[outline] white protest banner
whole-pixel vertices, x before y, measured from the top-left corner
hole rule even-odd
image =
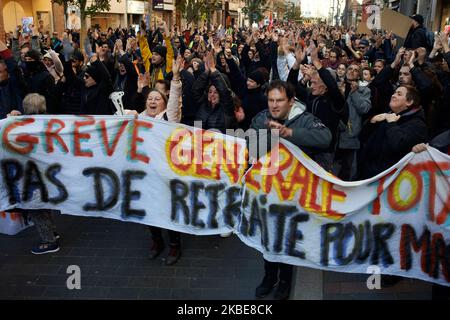
[[[245,140],[143,117],[136,119],[131,116],[87,117],[63,116],[34,116],[30,117],[13,117],[0,121],[2,142],[0,153],[1,169],[0,210],[16,208],[38,209],[43,208],[58,209],[67,214],[103,217],[146,224],[194,234],[217,234],[230,231],[228,220],[238,218],[229,216],[236,213],[235,207],[239,208],[241,181],[245,166]]]
[[[265,175],[266,168],[275,165],[263,158],[245,174],[245,194],[243,198],[242,215],[236,232],[243,242],[263,253],[265,258],[271,261],[341,272],[364,273],[371,264],[379,266],[382,273],[420,279],[450,286],[450,157],[434,149],[415,155],[411,153],[390,169],[368,180],[355,182],[344,182],[330,175],[297,148],[285,140],[278,151],[280,161],[276,165],[279,169],[277,175]]]
[[[383,273],[421,279],[450,286],[450,157],[431,148],[417,155],[411,153],[390,169],[368,180],[355,182],[343,182],[325,171],[296,147],[285,141],[272,151],[279,162],[274,163],[262,158],[245,173],[246,140],[144,117],[118,116],[36,116],[31,117],[13,117],[0,121],[2,144],[0,151],[0,211],[17,208],[34,209],[47,208],[60,210],[66,214],[103,217],[135,222],[199,235],[218,234],[233,229],[244,243],[262,252],[267,259],[295,265],[344,272],[365,273],[369,265],[378,265]]]
[[[0,233],[10,235],[14,235],[20,232],[33,224],[29,221],[25,221],[24,217],[21,213],[9,212],[0,212]]]

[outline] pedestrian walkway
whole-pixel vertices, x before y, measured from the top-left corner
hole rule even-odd
[[[0,299],[190,299],[195,300],[230,299],[243,300],[254,299],[254,290],[262,279],[264,270],[261,254],[255,250],[244,245],[237,237],[223,238],[216,236],[198,236],[182,234],[183,251],[181,259],[173,266],[166,266],[163,260],[168,249],[157,260],[149,260],[147,256],[151,242],[150,234],[147,227],[143,225],[99,218],[58,215],[56,219],[58,232],[62,235],[61,250],[54,254],[35,256],[29,252],[39,239],[33,226],[14,236],[0,235]],[[369,290],[366,285],[367,275],[330,272],[297,267],[291,299],[351,299],[431,299],[431,283],[406,278],[394,287],[377,290]],[[69,275],[66,268],[71,265],[78,265],[81,270],[81,290],[67,290],[66,282]]]
[[[39,238],[33,226],[14,236],[0,235],[0,299],[165,299],[254,299],[254,290],[263,277],[263,263],[260,253],[244,245],[237,237],[223,238],[216,236],[196,236],[183,234],[182,239],[183,251],[181,259],[173,266],[166,266],[163,261],[168,249],[154,261],[147,258],[151,241],[151,237],[147,227],[143,225],[99,218],[90,218],[62,215],[56,217],[57,228],[62,237],[61,250],[54,254],[35,256],[30,253],[31,247],[35,245]],[[66,273],[69,265],[78,265],[81,270],[81,290],[68,290],[66,284],[67,279],[70,275]]]

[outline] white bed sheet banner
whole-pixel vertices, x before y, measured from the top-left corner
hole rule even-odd
[[[409,154],[393,167],[367,181],[343,182],[325,171],[296,147],[285,140],[274,153],[279,154],[279,162],[268,161],[269,154],[245,172],[246,140],[144,117],[118,116],[79,117],[71,116],[34,116],[9,118],[0,121],[2,144],[0,151],[1,170],[0,211],[17,208],[32,209],[48,208],[61,210],[64,214],[102,217],[134,222],[199,235],[218,234],[233,230],[244,243],[262,252],[267,260],[341,272],[365,273],[370,265],[377,265],[383,274],[390,274],[450,285],[450,157],[432,148],[420,154]],[[277,169],[274,175],[265,174],[269,167]]]

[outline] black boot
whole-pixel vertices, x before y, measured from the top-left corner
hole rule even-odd
[[[274,299],[277,300],[287,300],[289,297],[291,289],[291,285],[290,282],[284,281],[280,281],[278,285],[278,287],[274,295]]]
[[[381,286],[384,287],[391,287],[395,285],[402,280],[402,277],[389,275],[382,275],[381,282]]]
[[[158,257],[162,252],[164,249],[164,242],[160,240],[161,241],[157,241],[153,240],[153,244],[149,254],[149,259],[154,259]]]
[[[172,265],[176,263],[179,259],[181,256],[181,250],[180,245],[170,245],[170,249],[167,257],[166,258],[165,264],[168,265]]]
[[[266,276],[265,276],[261,284],[256,288],[255,295],[256,298],[263,298],[270,294],[270,293],[276,286],[278,282],[276,279],[270,278]]]

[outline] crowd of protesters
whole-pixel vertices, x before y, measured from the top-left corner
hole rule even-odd
[[[70,29],[61,34],[44,34],[36,27],[29,35],[18,28],[0,43],[0,118],[29,113],[114,115],[117,111],[109,96],[113,91],[123,91],[123,105],[127,114],[137,114],[189,125],[199,121],[204,129],[216,128],[225,134],[226,129],[278,129],[279,135],[298,146],[326,170],[345,181],[371,178],[387,169],[412,150],[423,151],[425,143],[438,138],[440,151],[450,153],[450,54],[448,34],[439,33],[430,41],[420,15],[415,15],[409,34],[403,44],[389,31],[358,34],[354,29],[324,25],[303,25],[280,21],[259,29],[210,27],[181,31],[176,28],[169,30],[164,22],[148,28],[142,21],[139,33],[132,29],[89,29],[84,37]],[[256,292],[257,297],[265,296],[278,284],[276,298],[285,299],[289,294],[293,266],[265,262],[266,275]],[[35,254],[59,251],[58,237],[51,224],[45,229],[51,236],[41,236],[44,243],[32,250]],[[165,263],[175,264],[181,253],[179,234],[171,231],[169,235],[171,249]],[[153,243],[149,257],[156,258],[164,247],[160,229],[152,227]],[[39,101],[42,97],[41,106],[30,111],[30,101]]]

